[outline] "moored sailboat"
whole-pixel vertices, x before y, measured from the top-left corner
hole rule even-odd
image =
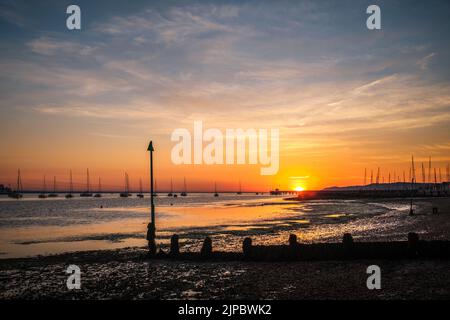
[[[236,193],[239,195],[243,194],[242,193],[242,188],[241,181],[239,181],[239,191]]]
[[[65,195],[65,198],[73,198],[73,185],[72,174],[72,170],[70,170],[70,178],[69,193]]]
[[[92,197],[92,193],[90,191],[90,184],[89,173],[89,169],[87,169],[87,178],[86,183],[87,183],[86,187],[86,191],[80,194],[80,197]]]
[[[47,198],[46,191],[46,177],[44,174],[43,181],[43,192],[38,195],[38,198],[42,199]]]
[[[215,190],[214,197],[218,197],[219,195],[217,191],[217,184],[215,181]]]
[[[187,191],[186,178],[184,178],[184,187],[183,192],[180,193],[181,196],[187,196]]]
[[[53,183],[53,192],[48,195],[48,197],[58,197],[58,194],[56,192],[56,176],[54,176]]]
[[[22,186],[21,176],[20,169],[18,169],[17,184],[16,190],[9,193],[8,192],[8,197],[16,199],[19,199],[23,197],[21,193],[23,189]]]
[[[141,177],[139,181],[140,191],[138,195],[137,193],[137,197],[142,198],[144,197],[142,185],[142,181]]]
[[[97,192],[94,196],[94,197],[99,198],[102,196],[101,193],[101,179],[99,176],[98,184],[98,188]]]
[[[154,190],[153,197],[157,197],[158,196],[157,189],[158,191],[157,184],[157,180],[155,179],[154,185],[155,183],[154,188]]]
[[[171,186],[170,191],[167,196],[172,197],[174,195],[173,192],[173,181],[171,177]]]
[[[132,195],[129,192],[129,178],[127,173],[125,171],[125,191],[121,193],[120,192],[120,197],[128,197]]]

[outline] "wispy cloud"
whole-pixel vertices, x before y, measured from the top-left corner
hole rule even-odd
[[[353,93],[357,95],[368,92],[372,91],[374,87],[375,88],[379,86],[384,85],[387,83],[391,82],[392,83],[398,78],[396,74],[386,76],[376,80],[372,81],[371,82],[358,87],[353,90]]]
[[[51,56],[57,54],[85,55],[89,55],[94,52],[95,48],[90,46],[84,45],[74,42],[67,41],[62,39],[56,39],[48,37],[40,37],[29,42],[28,45],[31,51],[39,54]]]
[[[420,59],[417,63],[422,70],[427,70],[428,68],[429,63],[430,63],[432,58],[436,55],[434,52],[433,52]]]
[[[0,20],[3,20],[17,26],[22,27],[26,25],[26,20],[23,15],[19,13],[20,6],[17,2],[15,5],[13,1],[9,3],[0,3]]]
[[[63,105],[61,106],[40,106],[35,108],[35,110],[41,113],[52,115],[57,115],[69,117],[82,117],[106,119],[124,120],[140,120],[144,121],[146,120],[160,118],[162,117],[166,119],[171,115],[167,112],[155,112],[155,107],[150,105],[142,106],[137,106],[129,105],[126,107],[114,107],[110,105],[103,106],[95,105],[71,106]]]
[[[239,7],[235,6],[219,5],[193,5],[195,6],[173,7],[164,12],[160,12],[148,9],[142,13],[124,17],[113,17],[110,21],[99,23],[95,28],[96,31],[102,33],[116,36],[118,35],[131,34],[140,35],[136,38],[141,42],[146,41],[150,35],[156,38],[154,40],[170,43],[187,40],[193,37],[205,36],[212,33],[231,33],[249,31],[231,22],[239,15]]]

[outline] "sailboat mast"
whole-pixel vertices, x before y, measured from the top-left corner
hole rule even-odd
[[[90,186],[89,171],[89,170],[87,167],[87,191],[89,194]]]
[[[376,184],[379,184],[380,174],[380,167],[378,167],[378,169],[376,179]]]
[[[431,163],[431,155],[429,158],[428,174],[428,183],[431,183],[431,168],[432,170]]]
[[[127,193],[128,195],[129,191],[129,184],[128,175],[125,171],[125,193]]]
[[[18,169],[17,184],[17,192],[20,192],[21,190],[21,178],[20,169]]]
[[[447,190],[449,190],[450,176],[450,167],[448,163],[446,169],[446,174]]]
[[[73,191],[73,181],[72,174],[72,170],[70,170],[70,187],[69,185],[70,193],[74,192]]]
[[[424,164],[423,161],[421,165],[422,167],[422,181],[425,185],[425,173]]]

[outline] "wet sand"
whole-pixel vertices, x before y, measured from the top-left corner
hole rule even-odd
[[[0,260],[0,299],[215,299],[450,299],[450,279],[447,274],[450,269],[450,261],[438,260],[354,261],[290,262],[264,263],[260,262],[222,262],[206,261],[202,262],[162,260],[154,261],[145,258],[145,248],[126,248],[126,249],[70,253],[44,257]],[[418,231],[422,239],[450,239],[450,199],[441,199],[432,201],[439,209],[440,215],[431,215],[431,204],[426,201],[416,210],[417,216],[404,226],[398,226],[398,235],[405,238],[408,231]],[[367,275],[366,268],[373,263],[381,267],[382,290],[368,290],[366,286]],[[81,270],[81,289],[69,291],[66,286],[67,275],[65,271],[69,264],[77,264]],[[365,241],[362,233],[357,241]],[[387,240],[380,231],[380,240]]]
[[[3,264],[0,271],[0,299],[7,299],[250,299],[450,299],[449,261],[345,261],[270,263],[236,262],[149,261],[141,258],[145,251],[134,249],[122,250],[115,252],[98,252],[86,254],[73,254],[41,259],[31,259]],[[76,263],[81,269],[81,289],[69,291],[66,287],[66,269],[69,263]],[[380,266],[382,273],[381,290],[368,290],[366,286],[367,275],[366,268],[373,264]]]

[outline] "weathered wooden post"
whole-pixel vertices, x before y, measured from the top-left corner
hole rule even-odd
[[[155,240],[156,234],[155,217],[154,194],[153,185],[153,153],[154,149],[153,146],[152,141],[150,141],[147,151],[149,151],[150,155],[150,188],[151,210],[151,221],[148,225],[147,236],[148,243],[149,253],[152,256],[156,254],[156,244]]]
[[[201,249],[201,253],[200,253],[202,257],[207,258],[211,256],[212,254],[212,241],[210,237],[206,237],[204,241]]]
[[[419,252],[419,237],[417,233],[411,232],[409,233],[408,234],[408,254],[410,257],[414,257],[418,256]]]
[[[353,238],[350,233],[345,233],[343,237],[343,243],[344,253],[345,257],[349,258],[353,256],[354,243]]]
[[[250,237],[246,237],[243,241],[243,250],[244,258],[247,259],[251,259],[252,255],[252,240]]]
[[[171,256],[175,256],[179,255],[179,237],[177,234],[173,234],[171,238],[170,249],[170,254]]]
[[[289,240],[289,246],[294,247],[296,247],[298,243],[297,240],[297,236],[294,234],[290,234],[289,238],[288,242]]]
[[[289,251],[290,259],[294,259],[295,260],[298,254],[298,247],[297,236],[294,234],[290,234],[289,239]]]

